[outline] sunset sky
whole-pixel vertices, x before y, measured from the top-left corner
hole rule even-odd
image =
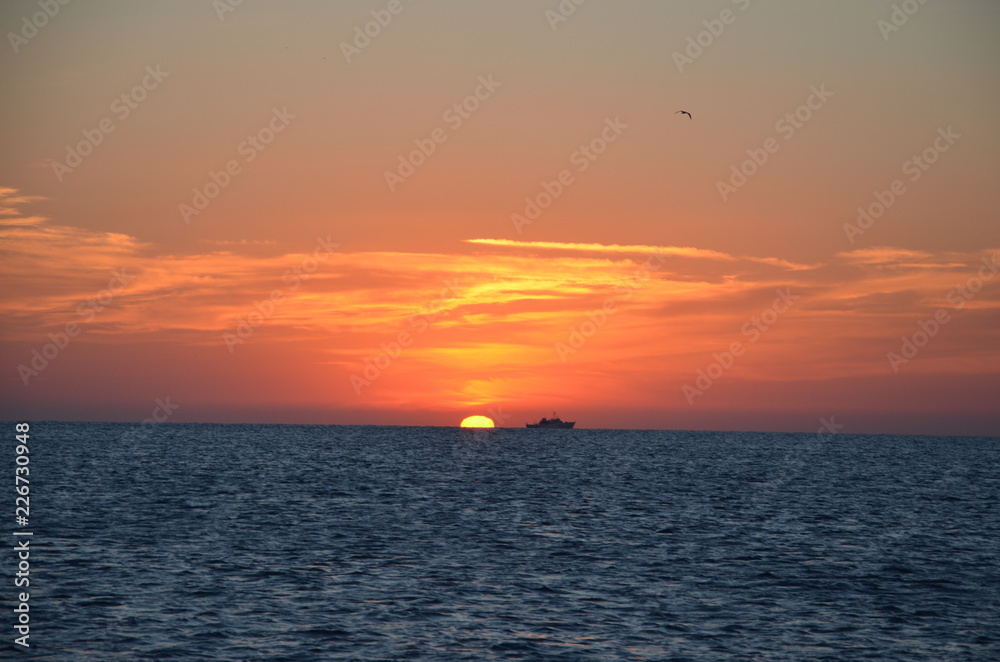
[[[491,415],[499,425],[520,427],[554,411],[582,427],[1000,435],[1000,39],[1000,4],[992,0],[621,0],[569,0],[185,1],[165,2],[18,0],[0,4],[1,159],[0,164],[0,359],[5,419],[206,422],[455,425],[468,414]]]

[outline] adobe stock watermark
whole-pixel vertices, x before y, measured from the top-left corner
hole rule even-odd
[[[230,159],[220,171],[209,171],[208,180],[202,187],[192,187],[192,196],[190,204],[185,202],[178,205],[178,210],[185,224],[190,224],[191,217],[200,215],[232,182],[234,178],[243,172],[243,166],[238,159]],[[271,117],[265,125],[256,132],[249,135],[236,146],[236,153],[243,157],[243,162],[249,164],[272,143],[276,136],[286,129],[296,116],[287,111],[287,106],[281,109],[273,108]]]
[[[362,25],[355,26],[353,39],[350,43],[345,41],[340,42],[340,48],[348,64],[365,49],[393,22],[394,18],[404,11],[405,6],[401,0],[390,0],[384,9],[374,10],[370,12],[373,19]],[[413,0],[407,0],[408,5]]]
[[[72,340],[80,335],[85,328],[80,325],[92,322],[98,314],[111,304],[116,296],[122,292],[136,276],[126,273],[125,267],[113,272],[107,287],[94,296],[79,303],[76,309],[78,320],[65,324],[61,331],[47,334],[51,342],[32,350],[32,358],[28,364],[19,364],[16,369],[26,387],[32,378],[38,377],[69,345]]]
[[[694,404],[696,398],[705,394],[736,363],[736,359],[746,354],[747,348],[741,341],[733,341],[725,352],[712,354],[713,360],[707,367],[698,369],[693,385],[687,383],[680,389],[689,406]],[[781,315],[789,311],[800,296],[792,294],[789,288],[779,289],[775,291],[777,296],[770,306],[758,316],[754,316],[740,328],[741,335],[748,338],[750,345],[758,342],[764,333],[774,326]]]
[[[893,4],[891,13],[888,19],[877,19],[876,24],[885,42],[888,42],[890,37],[893,33],[897,32],[909,22],[910,18],[916,14],[929,0],[905,0],[898,4]]]
[[[812,438],[806,437],[801,441],[790,445],[778,461],[770,464],[778,470],[777,475],[760,486],[753,494],[752,501],[774,494],[801,474],[802,470],[812,464],[807,453],[814,454],[822,450],[825,445],[844,428],[845,424],[837,423],[834,415],[829,418],[821,417],[818,421],[820,425],[816,433]]]
[[[212,0],[212,6],[215,11],[220,22],[222,22],[226,19],[226,14],[236,11],[237,8],[242,5],[243,0]]]
[[[513,418],[513,415],[504,411],[502,405],[494,407],[489,407],[486,412],[485,416],[489,418],[493,421],[496,428],[503,427],[509,420]],[[465,428],[475,435],[483,430],[487,430],[490,428]],[[483,405],[471,406],[468,409],[478,412]]]
[[[893,373],[898,374],[901,366],[908,364],[953,318],[948,309],[938,308],[931,317],[918,321],[917,328],[913,333],[902,336],[899,351],[890,351],[886,356]],[[954,288],[947,293],[946,299],[952,306],[952,311],[960,311],[983,289],[985,285],[994,279],[1000,271],[999,255],[995,254],[990,258],[982,257],[982,264],[975,275],[969,277],[963,285]]]
[[[442,126],[431,131],[428,137],[414,140],[416,149],[406,154],[399,154],[396,171],[386,170],[384,174],[390,192],[394,192],[426,162],[449,137],[448,133]],[[480,108],[482,103],[489,99],[502,84],[493,79],[493,74],[478,77],[479,84],[472,93],[460,102],[455,103],[443,113],[442,119],[450,128],[452,132],[458,131],[469,118]]]
[[[427,331],[440,317],[450,314],[442,311],[448,301],[462,298],[462,294],[457,279],[450,281],[445,280],[444,286],[440,291],[439,296],[422,306],[406,319],[411,329],[400,331],[392,341],[381,343],[379,352],[372,357],[365,358],[361,374],[352,373],[349,377],[349,381],[356,394],[360,396],[364,388],[370,386],[389,369],[394,361],[401,356],[404,350],[412,345],[415,339]]]
[[[818,422],[820,426],[814,436],[803,435],[801,440],[786,444],[780,456],[767,462],[764,466],[773,472],[770,478],[758,484],[754,490],[746,497],[748,503],[754,503],[766,499],[772,503],[776,493],[801,475],[802,471],[815,466],[816,455],[822,452],[830,440],[846,426],[837,422],[834,415],[829,418],[821,417]]]
[[[83,140],[66,146],[65,163],[53,159],[52,168],[58,182],[61,183],[66,175],[70,174],[83,163],[84,159],[93,153],[96,148],[104,142],[106,136],[112,133],[117,127],[114,118],[107,116],[100,120],[94,128],[82,130]],[[139,83],[116,98],[110,105],[110,110],[117,118],[119,122],[128,118],[138,107],[170,74],[161,70],[159,65],[145,67],[146,74]]]
[[[70,0],[38,0],[37,4],[41,11],[36,12],[30,16],[26,15],[22,17],[20,30],[16,32],[8,32],[8,39],[15,54],[19,53],[21,47],[28,44],[59,12],[62,7],[69,4]]]
[[[142,420],[141,424],[130,426],[121,436],[121,441],[141,441],[149,437],[152,426],[158,424],[166,422],[181,406],[171,401],[170,395],[164,398],[156,398],[150,416]]]
[[[501,427],[514,416],[508,413],[504,412],[502,406],[488,408],[487,415],[491,420],[493,420],[496,427]]]
[[[863,207],[857,207],[858,216],[855,223],[843,223],[843,229],[850,243],[854,244],[857,237],[861,236],[873,226],[908,190],[902,179],[896,179],[885,190],[873,192],[874,201]],[[949,128],[939,128],[934,142],[919,154],[914,155],[902,165],[902,174],[907,175],[910,183],[915,183],[939,160],[941,155],[949,150],[962,136]]]
[[[150,416],[142,420],[142,424],[156,424],[165,422],[180,406],[170,401],[170,396],[166,396],[166,399],[156,398],[154,402],[155,406]]]
[[[818,441],[824,441],[829,437],[840,433],[841,430],[846,426],[843,424],[836,423],[835,416],[831,415],[829,420],[824,417],[819,419],[820,426],[817,430],[816,437]]]
[[[565,342],[556,342],[554,348],[562,363],[566,363],[569,357],[577,352],[606,325],[611,315],[618,312],[620,303],[630,300],[636,291],[642,289],[644,285],[666,262],[666,255],[659,253],[654,253],[621,284],[615,287],[615,294],[604,301],[601,307],[586,313],[586,319],[579,324],[571,326]]]
[[[996,627],[996,623],[1000,621],[1000,595],[995,591],[993,591],[991,600],[983,600],[980,602],[981,606],[974,618],[973,624],[968,633],[976,639],[985,638],[990,641],[995,640]],[[956,649],[960,648],[955,646]]]
[[[780,150],[781,145],[776,138],[770,137],[764,141],[761,147],[747,149],[746,153],[750,158],[737,165],[732,165],[730,177],[725,181],[721,180],[717,181],[717,189],[724,202],[746,184],[750,178],[766,165],[770,158]],[[822,109],[834,94],[826,89],[825,84],[818,86],[811,86],[809,95],[804,103],[791,112],[787,113],[775,123],[774,129],[786,142],[792,139],[801,128],[814,117],[815,113]]]
[[[551,9],[546,10],[544,15],[552,31],[556,31],[561,23],[565,22],[576,13],[578,8],[587,2],[587,0],[559,0],[555,10]]]
[[[253,310],[245,316],[239,318],[233,332],[225,331],[222,338],[230,354],[234,354],[236,347],[249,339],[263,322],[273,316],[280,305],[307,280],[318,270],[320,264],[326,261],[341,244],[331,242],[329,235],[325,238],[319,237],[311,256],[304,258],[301,263],[285,271],[282,277],[282,282],[286,287],[273,289],[267,298],[253,302]]]
[[[550,181],[541,182],[541,191],[533,196],[525,197],[525,206],[522,213],[511,214],[511,221],[518,234],[523,233],[523,228],[537,220],[558,199],[576,182],[572,169],[563,169]],[[570,165],[575,167],[577,173],[583,173],[608,149],[609,145],[617,141],[628,127],[617,115],[614,119],[607,118],[600,134],[588,142],[579,146],[569,157]]]
[[[702,23],[706,29],[693,36],[687,37],[687,46],[683,53],[677,51],[673,51],[673,60],[680,73],[684,72],[685,66],[692,64],[708,49],[715,44],[717,39],[722,36],[727,26],[732,25],[737,19],[738,15],[731,9],[727,8],[722,11],[717,18],[704,20]],[[730,0],[738,7],[740,11],[744,11],[750,7],[752,0]]]

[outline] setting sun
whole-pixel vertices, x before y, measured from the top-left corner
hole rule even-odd
[[[487,417],[479,415],[475,415],[467,417],[462,421],[460,426],[463,428],[494,428],[495,426],[493,420]]]

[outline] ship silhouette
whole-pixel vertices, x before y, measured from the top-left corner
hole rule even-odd
[[[530,423],[526,424],[527,428],[563,429],[571,429],[575,426],[575,421],[562,421],[553,411],[553,419],[543,418],[538,422],[534,424]]]

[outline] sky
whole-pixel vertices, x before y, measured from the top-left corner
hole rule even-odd
[[[11,0],[0,5],[0,86],[0,309],[1,416],[7,419],[132,421],[451,425],[477,413],[514,428],[555,413],[581,427],[970,435],[1000,435],[1000,203],[996,194],[1000,149],[1000,4],[989,0],[674,0],[569,0],[183,1],[165,2]]]

